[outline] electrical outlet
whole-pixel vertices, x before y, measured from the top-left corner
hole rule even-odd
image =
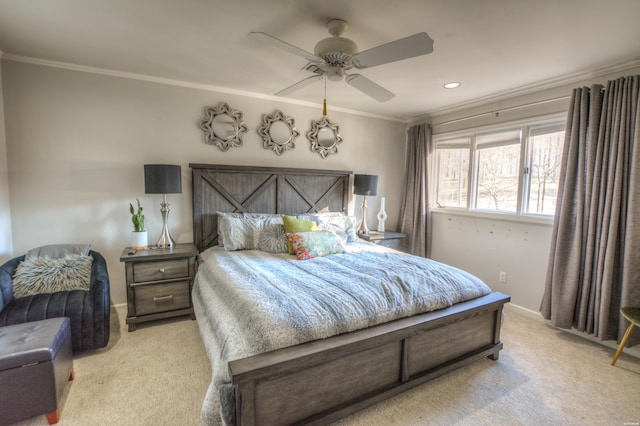
[[[499,274],[499,282],[504,284],[505,283],[507,282],[507,273],[503,271],[502,270]]]

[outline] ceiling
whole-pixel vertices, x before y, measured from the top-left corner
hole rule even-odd
[[[401,0],[394,2],[387,0],[15,0],[0,0],[0,49],[5,60],[31,58],[169,80],[275,99],[272,94],[312,74],[302,70],[306,59],[248,37],[250,31],[264,32],[310,52],[318,41],[329,36],[325,23],[332,18],[346,19],[350,25],[344,36],[354,40],[362,51],[424,30],[434,41],[434,53],[358,71],[397,95],[391,101],[379,103],[343,82],[327,82],[327,101],[329,107],[406,120],[546,83],[616,65],[636,62],[640,57],[640,0]],[[322,103],[324,84],[320,81],[288,96],[292,101],[317,105]],[[458,89],[444,89],[443,84],[452,81],[463,83]]]

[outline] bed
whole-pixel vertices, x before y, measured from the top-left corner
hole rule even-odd
[[[229,251],[218,245],[218,216],[284,215],[321,214],[325,212],[347,212],[351,172],[343,171],[192,164],[194,241],[200,252],[200,263],[192,295],[201,335],[212,366],[212,380],[203,403],[202,418],[204,424],[272,425],[279,424],[326,424],[486,356],[496,361],[503,346],[500,339],[503,306],[510,300],[509,296],[491,291],[473,275],[438,263],[355,240],[344,245],[345,251],[308,260],[299,260],[291,254],[254,249]],[[409,287],[404,278],[410,276],[419,281],[439,275],[444,277],[447,292],[436,286]],[[435,301],[421,307],[422,291],[437,294]],[[372,292],[363,304],[358,286]],[[422,273],[422,264],[428,264],[430,269]],[[372,281],[371,276],[386,276]]]

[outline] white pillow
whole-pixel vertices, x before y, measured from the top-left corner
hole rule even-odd
[[[230,251],[248,249],[254,249],[254,224],[249,220],[239,217],[221,216],[218,220],[218,227],[219,241],[222,236],[223,245],[226,251]]]

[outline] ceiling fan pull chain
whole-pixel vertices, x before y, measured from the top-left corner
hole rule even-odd
[[[325,74],[324,83],[324,95],[323,112],[323,116],[327,116],[326,96],[326,76]]]

